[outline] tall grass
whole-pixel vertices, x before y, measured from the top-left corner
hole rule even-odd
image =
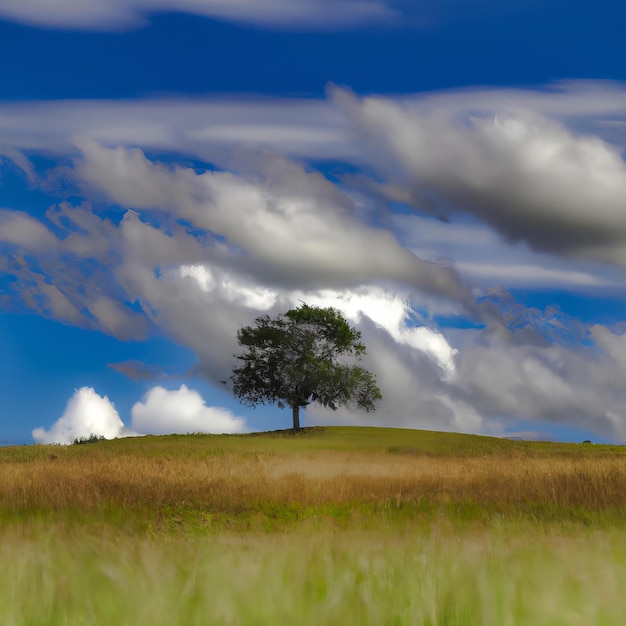
[[[5,626],[73,625],[128,626],[143,624],[170,626],[182,625],[267,626],[278,624],[364,626],[475,625],[488,626],[621,626],[626,610],[626,544],[620,531],[599,531],[580,536],[538,532],[534,525],[494,526],[489,533],[452,530],[443,523],[426,532],[314,532],[287,534],[198,537],[123,538],[109,532],[95,536],[84,531],[70,535],[54,528],[6,529],[0,535],[0,622]]]

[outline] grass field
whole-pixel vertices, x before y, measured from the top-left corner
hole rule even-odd
[[[463,435],[376,428],[323,428],[291,433],[227,436],[196,435],[126,439],[71,446],[31,446],[0,449],[0,624],[428,624],[432,625],[513,624],[622,624],[626,603],[626,460],[624,447],[523,442]]]

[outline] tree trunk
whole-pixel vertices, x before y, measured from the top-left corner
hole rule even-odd
[[[292,406],[293,428],[293,432],[298,432],[300,429],[299,411],[300,407],[296,404]]]

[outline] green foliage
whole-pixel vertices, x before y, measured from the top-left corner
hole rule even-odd
[[[322,308],[304,304],[272,319],[267,315],[256,318],[256,326],[246,326],[238,331],[238,341],[245,351],[235,357],[242,363],[234,368],[231,378],[233,392],[245,405],[276,404],[281,408],[291,406],[294,412],[294,430],[299,430],[298,409],[315,402],[335,410],[338,406],[353,403],[369,412],[375,410],[375,405],[382,397],[373,374],[363,367],[347,364],[348,359],[360,360],[367,350],[361,340],[361,333],[351,326],[340,312],[332,308]]]
[[[79,436],[73,440],[72,445],[76,445],[96,443],[105,439],[104,436],[92,433],[88,436]]]

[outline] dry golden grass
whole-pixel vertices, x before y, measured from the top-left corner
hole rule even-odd
[[[264,511],[270,506],[323,507],[329,505],[355,505],[375,510],[444,506],[448,507],[473,505],[484,514],[512,514],[537,511],[564,512],[570,517],[577,512],[626,512],[626,459],[616,456],[564,457],[495,456],[480,458],[453,458],[318,450],[299,455],[272,453],[226,453],[201,457],[115,455],[95,445],[76,453],[76,447],[50,449],[49,454],[25,462],[4,460],[0,473],[0,510],[16,512],[38,510],[60,511],[66,509],[89,511],[109,506],[158,511],[171,507],[214,513],[235,514]]]

